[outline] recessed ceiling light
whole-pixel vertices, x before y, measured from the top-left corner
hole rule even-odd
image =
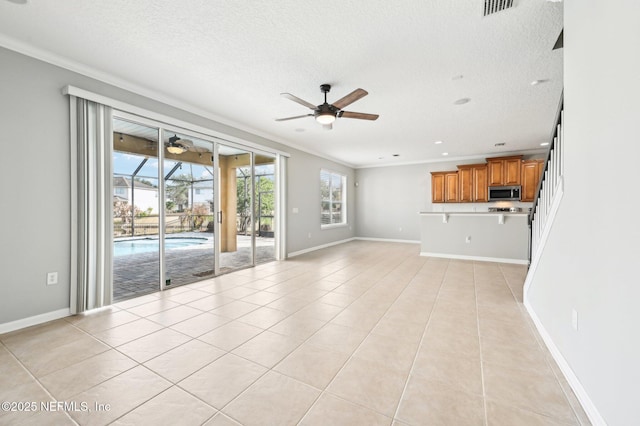
[[[399,154],[393,154],[393,157],[399,157]]]
[[[450,154],[447,152],[443,152],[442,154],[443,156],[447,156]]]
[[[539,144],[542,146],[548,146],[549,144],[549,142],[543,142]]]
[[[453,103],[456,105],[462,105],[467,103],[470,102],[471,99],[469,98],[462,98],[457,100]]]
[[[444,142],[440,140],[433,142],[437,145],[441,144]]]

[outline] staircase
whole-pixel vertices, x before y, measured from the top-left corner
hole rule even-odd
[[[533,275],[556,213],[563,195],[564,152],[563,141],[563,98],[561,97],[554,127],[552,131],[545,165],[529,217],[530,236],[529,243],[529,271],[525,285],[525,293],[528,286],[530,278]]]

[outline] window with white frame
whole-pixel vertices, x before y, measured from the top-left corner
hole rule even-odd
[[[321,227],[328,227],[334,225],[343,225],[347,223],[346,216],[346,176],[335,172],[321,169],[320,174],[321,210]]]

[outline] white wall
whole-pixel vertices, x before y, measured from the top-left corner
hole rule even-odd
[[[565,109],[565,177],[564,196],[527,298],[538,318],[586,392],[588,407],[610,425],[640,424],[640,401],[638,386],[640,382],[640,281],[638,267],[640,224],[638,213],[638,161],[640,157],[640,35],[640,3],[631,0],[608,2],[593,0],[566,0],[564,13]],[[578,332],[571,328],[571,310],[578,310]]]
[[[528,264],[528,243],[529,239],[528,216],[524,214],[506,214],[502,216],[502,223],[500,223],[499,215],[490,213],[480,214],[451,213],[444,223],[442,214],[424,214],[420,216],[422,233],[421,248],[421,254],[443,257],[456,257],[480,259],[489,261]]]
[[[352,182],[353,170],[335,163],[152,100],[75,73],[0,47],[0,114],[3,148],[10,148],[11,152],[0,155],[0,168],[7,184],[3,185],[2,204],[0,211],[0,270],[2,274],[0,286],[0,325],[35,316],[63,310],[69,307],[70,221],[70,192],[69,99],[60,92],[67,85],[73,85],[127,103],[262,145],[289,152],[289,203],[305,212],[291,220],[291,228],[287,230],[289,250],[301,250],[353,237],[354,231],[348,227],[320,232],[319,171],[321,167],[344,171]],[[46,286],[46,273],[54,271],[59,273],[59,285]],[[312,238],[307,238],[308,232],[312,232]]]
[[[354,224],[356,215],[354,180],[355,172],[350,168],[306,153],[297,153],[298,161],[288,161],[288,172],[287,193],[288,197],[287,228],[288,235],[287,244],[289,253],[301,252],[310,247],[317,247],[337,241],[342,241],[354,237],[356,232]],[[319,187],[320,177],[320,172],[322,168],[347,175],[347,225],[325,229],[321,229],[321,196]],[[293,213],[295,208],[299,213]]]

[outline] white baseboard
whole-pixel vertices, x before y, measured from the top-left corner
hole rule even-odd
[[[488,262],[502,263],[517,264],[527,265],[529,260],[525,259],[499,258],[475,256],[459,255],[440,253],[420,252],[420,256],[432,257],[453,259],[468,260]]]
[[[66,317],[71,315],[69,308],[59,310],[21,319],[6,323],[0,324],[0,334],[5,333],[40,324],[50,321]]]
[[[566,360],[561,353],[546,330],[533,308],[525,296],[524,304],[538,331],[555,361],[559,367],[583,408],[589,419],[594,426],[606,426],[607,424],[599,412],[586,391]]]
[[[301,255],[307,253],[322,249],[341,244],[349,242],[355,240],[355,238],[350,238],[348,239],[336,241],[318,246],[316,246],[301,250],[293,252],[287,254],[287,258],[289,258]]]
[[[355,240],[373,241],[386,242],[403,243],[416,244],[420,244],[420,240],[412,240],[394,239],[378,238],[360,237],[356,237]]]
[[[288,253],[287,257],[289,258],[293,257],[310,252],[345,243],[356,240],[374,241],[403,243],[420,244],[420,241],[414,240],[387,239],[379,238],[353,237],[348,239],[342,240],[337,241],[309,248],[294,252]]]

